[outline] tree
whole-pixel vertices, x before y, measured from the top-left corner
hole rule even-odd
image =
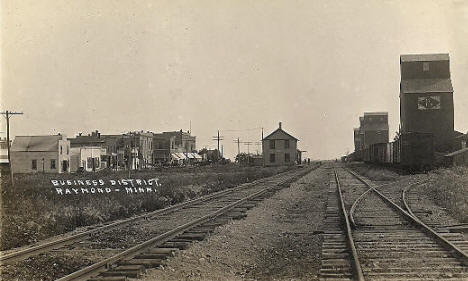
[[[240,153],[236,156],[235,161],[238,163],[244,165],[248,164],[249,159],[249,155],[246,153]]]

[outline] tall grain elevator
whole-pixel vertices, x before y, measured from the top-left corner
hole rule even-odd
[[[442,152],[449,151],[454,133],[454,116],[453,89],[450,76],[449,59],[449,54],[416,54],[412,55],[400,55],[401,76],[400,91],[400,123],[402,133],[411,132],[433,133],[434,137],[434,143],[436,151]]]

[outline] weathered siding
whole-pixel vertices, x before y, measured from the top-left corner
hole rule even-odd
[[[274,132],[263,140],[263,144],[264,160],[265,166],[277,166],[292,165],[296,164],[297,154],[297,140],[293,138],[280,129]],[[275,141],[275,147],[273,148],[270,147],[270,142]],[[289,153],[289,162],[286,162],[285,155]],[[287,149],[285,146],[286,141],[289,141],[289,146]],[[274,161],[272,161],[272,154],[274,154]]]
[[[275,166],[294,165],[296,160],[297,154],[296,156],[297,150],[297,141],[292,139],[289,140],[289,148],[285,148],[285,140],[279,139],[275,140],[275,149],[271,149],[269,145],[271,140],[265,140],[264,146],[265,164],[267,166]],[[288,162],[285,161],[285,153],[289,153],[290,161]],[[275,154],[275,160],[273,163],[271,160],[271,154]]]
[[[12,167],[14,173],[33,173],[37,172],[54,173],[60,173],[58,161],[59,159],[57,152],[16,152],[12,151]],[[56,169],[50,169],[50,160],[56,160]],[[36,160],[37,165],[37,169],[35,170],[32,169],[32,160]],[[44,162],[42,161],[44,158]]]

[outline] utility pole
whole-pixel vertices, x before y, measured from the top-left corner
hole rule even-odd
[[[224,138],[222,135],[221,137],[218,129],[217,134],[217,136],[213,136],[213,140],[217,140],[217,147],[218,155],[220,155],[220,140],[224,140]]]
[[[247,145],[248,150],[248,154],[250,154],[250,152],[249,148],[251,144],[252,146],[253,142],[247,141],[245,142],[241,142],[245,145]]]
[[[14,178],[13,171],[11,163],[10,141],[10,137],[9,134],[10,130],[9,123],[9,119],[14,115],[21,115],[24,113],[20,112],[11,112],[7,110],[8,111],[2,112],[0,112],[2,114],[6,117],[7,131],[7,145],[8,151],[7,149],[8,155],[8,159],[10,171],[10,175],[12,186],[14,186]]]
[[[258,155],[259,153],[258,148],[261,144],[262,146],[262,142],[255,142],[253,143],[257,146],[257,150],[256,151]]]
[[[238,156],[240,153],[240,140],[238,136],[237,140],[234,140],[234,143],[237,143],[238,149]]]
[[[264,147],[264,135],[263,126],[262,128],[261,140],[262,146],[262,152],[263,166],[265,166],[265,162]]]

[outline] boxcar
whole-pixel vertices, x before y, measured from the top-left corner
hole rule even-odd
[[[396,160],[396,164],[405,169],[426,169],[432,166],[434,162],[434,139],[432,133],[424,133],[410,132],[401,134],[399,138],[394,145],[394,153],[397,153]]]

